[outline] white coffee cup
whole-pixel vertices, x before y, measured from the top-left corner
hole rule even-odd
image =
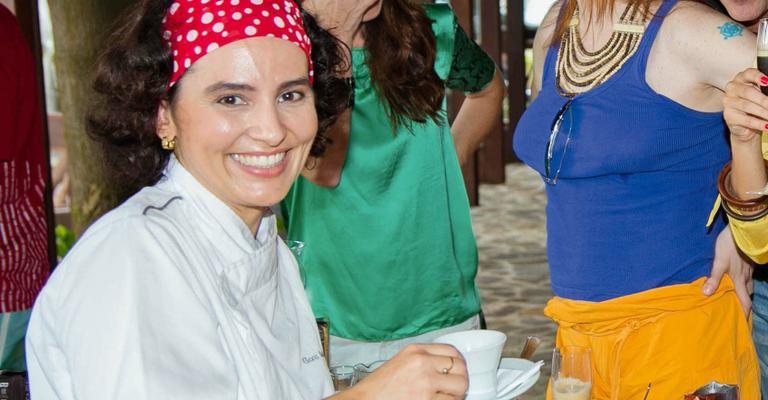
[[[436,338],[433,342],[453,345],[462,355],[466,361],[469,378],[469,385],[466,400],[481,400],[496,399],[497,381],[497,371],[500,361],[503,346],[507,339],[504,333],[492,330],[470,330],[447,334]]]

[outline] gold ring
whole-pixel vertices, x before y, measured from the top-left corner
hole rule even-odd
[[[454,361],[453,357],[449,357],[451,361],[451,362],[450,366],[442,369],[441,372],[442,374],[447,375],[454,365]]]

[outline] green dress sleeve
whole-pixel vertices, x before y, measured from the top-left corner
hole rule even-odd
[[[467,92],[476,92],[481,90],[490,83],[494,75],[496,68],[494,61],[471,39],[467,35],[458,23],[457,18],[448,4],[423,4],[424,8],[428,17],[432,20],[432,27],[435,37],[437,51],[435,65],[435,70],[449,89]]]
[[[494,61],[471,39],[467,35],[454,18],[454,43],[451,67],[450,71],[446,80],[446,86],[451,89],[471,93],[480,91],[490,83],[495,73],[496,67]]]

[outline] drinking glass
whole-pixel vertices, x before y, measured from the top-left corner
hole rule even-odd
[[[360,363],[354,366],[354,370],[352,380],[352,385],[356,384],[365,378],[372,373],[387,361],[385,360],[379,360],[371,363],[367,364]]]
[[[585,347],[571,346],[567,346],[554,349],[553,355],[551,377],[551,389],[553,396],[553,400],[590,400],[592,382],[591,375],[591,350]]]
[[[768,18],[764,18],[759,21],[757,43],[757,66],[760,71],[765,74],[768,74]],[[761,87],[763,94],[768,95],[768,87],[762,86]]]
[[[334,387],[335,391],[341,391],[346,389],[352,386],[353,382],[354,370],[354,366],[344,365],[337,365],[329,369]]]

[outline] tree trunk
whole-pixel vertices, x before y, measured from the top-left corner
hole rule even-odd
[[[89,101],[92,97],[91,86],[92,73],[97,56],[104,43],[112,25],[121,11],[133,1],[127,0],[67,0],[49,2],[56,52],[55,56],[60,104],[64,119],[64,133],[68,156],[68,170],[70,175],[71,215],[73,228],[78,235],[95,219],[116,205],[117,197],[114,188],[107,184],[109,177],[104,175],[97,145],[89,139],[85,131],[84,117]]]

